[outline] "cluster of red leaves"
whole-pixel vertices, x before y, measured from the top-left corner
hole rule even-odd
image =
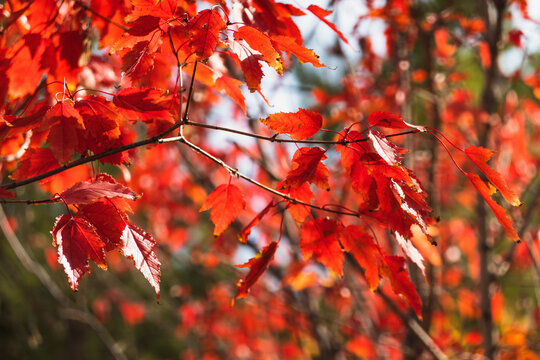
[[[157,245],[152,235],[130,223],[126,214],[132,210],[127,200],[136,200],[137,196],[132,190],[125,186],[116,182],[112,177],[101,173],[89,182],[80,182],[56,196],[67,205],[72,205],[78,210],[74,216],[71,211],[58,217],[51,232],[53,239],[53,245],[58,248],[58,261],[62,264],[67,275],[69,284],[73,290],[77,290],[81,277],[90,272],[89,259],[103,269],[107,268],[105,253],[117,249],[133,261],[134,265],[145,277],[154,288],[159,302],[160,288],[159,284],[160,272],[160,264],[155,251]]]
[[[300,146],[291,157],[283,154],[281,171],[274,187],[266,186],[265,191],[281,197],[256,212],[246,200],[252,188],[231,183],[231,169],[208,196],[195,179],[169,180],[180,176],[171,169],[177,164],[165,158],[166,152],[154,152],[168,168],[156,170],[149,151],[137,159],[131,150],[139,120],[144,124],[146,133],[157,141],[177,126],[183,114],[179,113],[178,83],[172,83],[171,68],[191,73],[200,84],[224,93],[246,113],[245,100],[240,88],[244,83],[251,92],[260,92],[264,63],[281,75],[293,54],[301,62],[323,67],[314,51],[303,46],[303,39],[293,18],[307,14],[297,7],[268,0],[238,0],[242,22],[230,22],[231,13],[223,1],[216,1],[221,6],[198,11],[195,1],[92,1],[90,9],[112,21],[90,16],[78,2],[70,3],[62,11],[56,3],[42,0],[29,10],[23,2],[11,1],[9,12],[19,15],[5,29],[12,36],[3,38],[0,58],[0,98],[2,102],[0,120],[0,151],[12,180],[25,180],[74,163],[74,157],[84,158],[113,151],[99,159],[103,164],[126,165],[133,159],[140,160],[132,183],[155,193],[146,204],[175,206],[155,195],[169,187],[168,198],[180,189],[201,212],[209,209],[215,237],[222,237],[235,220],[243,223],[248,212],[253,216],[237,237],[246,244],[252,230],[284,205],[299,227],[299,248],[305,260],[313,259],[341,277],[347,258],[362,266],[369,289],[376,290],[384,278],[421,318],[421,302],[405,265],[408,258],[424,272],[425,244],[414,240],[416,228],[429,244],[434,221],[426,194],[416,175],[401,162],[407,150],[392,142],[383,131],[432,132],[429,128],[410,124],[397,116],[379,109],[396,111],[397,85],[389,85],[384,99],[358,103],[357,94],[364,91],[353,76],[345,80],[345,89],[337,101],[344,102],[357,113],[370,114],[362,132],[351,123],[347,109],[328,122],[338,133],[330,147]],[[106,269],[106,253],[116,248],[133,261],[159,295],[160,264],[156,256],[156,242],[150,234],[128,222],[129,201],[138,199],[134,191],[102,173],[88,180],[65,186],[49,200],[65,202],[69,212],[58,217],[51,233],[72,289],[77,289],[80,278],[90,271],[89,259]],[[488,183],[474,173],[465,174],[484,198],[511,239],[520,240],[503,208],[490,198],[496,187],[512,206],[520,206],[519,198],[509,190],[501,175],[487,166],[492,151],[474,145],[462,151],[485,176]],[[318,136],[326,124],[320,113],[300,108],[297,112],[271,114],[259,121],[278,135],[285,134],[299,142]],[[245,297],[271,263],[281,242],[266,238],[263,249],[241,267],[250,269],[244,280],[238,281],[235,299]],[[387,31],[388,53],[396,52],[392,30],[404,31],[412,20],[408,3],[395,0],[378,9],[370,1],[368,18],[383,17],[393,26]],[[434,29],[427,19],[421,29],[433,32],[437,61],[443,66],[452,66],[457,47],[448,28]],[[85,46],[89,24],[99,31],[99,44],[115,56],[112,61],[96,60]],[[458,21],[470,37],[483,31],[483,23],[457,15],[441,21]],[[348,43],[347,39],[327,18],[330,12],[312,4],[307,9]],[[388,229],[404,256],[390,252],[379,239],[380,229]],[[96,91],[107,96],[71,94],[69,87],[83,88],[89,78],[99,82]],[[108,71],[118,74],[126,88],[112,93],[107,91],[114,81],[99,78]],[[362,65],[371,70],[377,68],[376,56],[365,42],[366,57]],[[45,74],[48,82],[62,82],[63,89],[53,97],[52,86],[39,85]],[[8,184],[0,189],[0,198],[15,198]],[[331,104],[337,97],[319,93],[321,103]],[[288,272],[298,288],[300,269]],[[520,34],[510,33],[510,42],[520,47]],[[185,212],[186,222],[197,221],[196,214]],[[331,204],[337,193],[344,201],[337,206]],[[159,171],[167,172],[159,179],[147,180]],[[349,345],[356,350],[362,341],[359,337]],[[174,95],[155,87],[174,88]],[[417,75],[418,82],[426,81],[426,73]],[[352,224],[343,215],[360,218]],[[489,66],[491,59],[483,56],[483,66]],[[260,176],[257,181],[269,183],[268,177]],[[330,155],[333,145],[340,158]],[[243,82],[232,76],[243,73]],[[22,156],[9,156],[21,149]],[[215,264],[215,259],[207,260],[206,264]],[[158,230],[167,235],[173,231]]]

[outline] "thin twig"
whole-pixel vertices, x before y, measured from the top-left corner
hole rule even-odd
[[[233,176],[241,178],[263,189],[288,201],[293,204],[297,204],[307,206],[311,208],[327,212],[343,215],[347,215],[357,217],[361,214],[354,212],[342,211],[325,208],[295,199],[284,193],[278,191],[261,183],[250,177],[240,172],[226,163],[222,160],[212,155],[196,145],[188,141],[184,136],[180,136],[175,140],[186,145],[196,152],[210,159],[228,171]],[[170,142],[168,139],[161,139],[157,143]]]

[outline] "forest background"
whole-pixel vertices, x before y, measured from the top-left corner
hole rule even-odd
[[[6,359],[355,359],[540,359],[540,218],[538,214],[540,142],[540,9],[537,2],[524,0],[440,1],[367,1],[181,0],[4,1],[0,2],[0,206],[0,343]]]

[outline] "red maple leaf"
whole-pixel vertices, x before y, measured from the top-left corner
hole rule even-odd
[[[321,129],[323,121],[322,117],[319,113],[312,111],[303,109],[299,109],[296,113],[286,113],[282,112],[270,115],[265,119],[260,118],[260,121],[274,131],[280,134],[289,134],[294,140],[303,140],[313,136]]]
[[[304,147],[297,150],[294,155],[292,161],[292,166],[284,182],[282,182],[282,186],[296,188],[300,187],[303,183],[308,182],[312,183],[325,190],[329,190],[328,177],[328,168],[320,161],[326,159],[325,150],[319,147]]]
[[[246,267],[250,269],[249,273],[244,280],[239,280],[237,284],[237,294],[233,300],[233,304],[235,299],[246,297],[248,293],[251,288],[259,278],[266,270],[272,260],[277,249],[278,242],[273,241],[254,257],[247,262],[240,265],[235,265],[238,267]]]
[[[122,243],[121,250],[124,255],[132,260],[135,266],[145,277],[155,290],[158,303],[160,296],[160,287],[159,283],[161,274],[160,269],[160,263],[155,252],[157,244],[152,235],[137,227],[126,222],[126,224],[121,237]]]
[[[214,236],[218,236],[222,234],[229,225],[236,217],[241,210],[245,208],[246,203],[239,188],[231,184],[222,184],[215,189],[209,196],[199,211],[205,211],[211,208],[211,220],[215,225]]]
[[[411,281],[405,266],[406,262],[404,258],[397,256],[389,256],[387,255],[383,258],[386,265],[384,269],[385,275],[391,280],[392,288],[395,293],[403,296],[416,313],[419,318],[422,318],[421,306],[421,300],[417,293],[415,285]]]
[[[138,198],[137,194],[127,187],[116,182],[112,183],[108,181],[96,180],[97,181],[91,182],[84,181],[77,183],[70,188],[61,193],[60,196],[63,200],[65,202],[69,204],[88,204],[96,201],[101,198],[106,197],[111,198],[120,197],[135,200]]]
[[[468,178],[477,190],[487,203],[492,210],[498,221],[503,227],[507,235],[513,240],[518,242],[520,240],[519,236],[516,231],[513,227],[513,223],[508,217],[504,209],[493,200],[491,196],[495,191],[494,187],[489,187],[478,175],[471,173],[467,173]]]
[[[104,250],[105,245],[98,235],[94,226],[85,219],[65,214],[58,217],[54,226],[51,232],[54,240],[54,245],[58,247],[58,261],[63,267],[68,277],[68,281],[72,290],[77,290],[81,277],[90,272],[89,259],[93,261],[99,266],[106,269],[105,251]]]
[[[506,200],[513,206],[520,206],[521,202],[516,194],[513,193],[508,187],[506,183],[499,173],[494,170],[487,164],[493,153],[491,150],[485,148],[474,146],[470,146],[464,150],[467,155],[484,174],[488,179],[501,193]]]
[[[333,220],[322,218],[318,218],[304,224],[301,230],[301,239],[300,243],[301,251],[305,259],[314,258],[333,271],[341,276],[344,256],[338,239],[342,225]]]

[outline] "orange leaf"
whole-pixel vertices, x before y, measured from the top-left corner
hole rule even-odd
[[[256,28],[249,26],[242,26],[234,33],[234,38],[238,40],[245,40],[253,50],[258,51],[262,55],[262,59],[265,61],[280,74],[282,74],[283,70],[282,62],[280,54],[275,49],[272,44],[270,37]]]
[[[303,109],[299,109],[296,113],[282,113],[284,112],[269,115],[266,119],[261,119],[259,120],[271,129],[280,134],[286,133],[296,140],[303,140],[313,136],[321,129],[323,121],[322,117],[319,113]]]
[[[235,299],[246,297],[250,289],[255,283],[261,275],[265,272],[274,256],[277,248],[278,242],[273,241],[254,257],[252,258],[246,263],[239,265],[235,265],[238,267],[246,267],[251,269],[248,274],[244,280],[239,280],[237,284],[237,293],[233,301],[233,305]]]
[[[305,223],[301,230],[301,240],[300,245],[302,254],[306,260],[313,257],[327,267],[341,276],[344,257],[338,238],[339,230],[342,225],[332,220],[323,218],[319,218]]]
[[[332,11],[329,11],[319,7],[320,6],[314,5],[310,5],[307,9],[313,13],[316,16],[333,30],[345,43],[349,44],[348,40],[345,37],[342,32],[337,29],[336,26],[324,18],[326,17],[332,13]]]
[[[465,149],[465,153],[486,176],[489,180],[501,193],[506,200],[513,206],[519,206],[522,204],[518,197],[509,189],[506,183],[498,172],[494,171],[487,163],[492,155],[492,151],[485,148],[474,146],[470,146]]]
[[[319,62],[319,57],[315,54],[313,50],[306,48],[303,46],[298,44],[293,37],[285,36],[272,36],[272,42],[273,46],[281,51],[283,51],[294,54],[302,64],[308,62],[317,67],[322,67],[326,66]]]
[[[516,231],[513,227],[513,223],[508,217],[504,209],[494,201],[491,197],[495,189],[490,189],[486,184],[478,175],[470,173],[466,173],[469,179],[480,194],[485,200],[489,206],[492,210],[498,221],[503,227],[505,230],[507,235],[514,241],[519,242],[520,239]]]
[[[214,236],[218,236],[222,234],[229,225],[236,217],[240,210],[245,209],[246,203],[239,188],[231,184],[223,184],[219,186],[210,194],[200,210],[201,212],[212,208],[210,218],[215,225]]]
[[[246,114],[245,98],[241,91],[239,87],[244,84],[242,82],[229,76],[224,75],[216,79],[215,84],[216,90],[223,91],[243,110],[244,114]]]

